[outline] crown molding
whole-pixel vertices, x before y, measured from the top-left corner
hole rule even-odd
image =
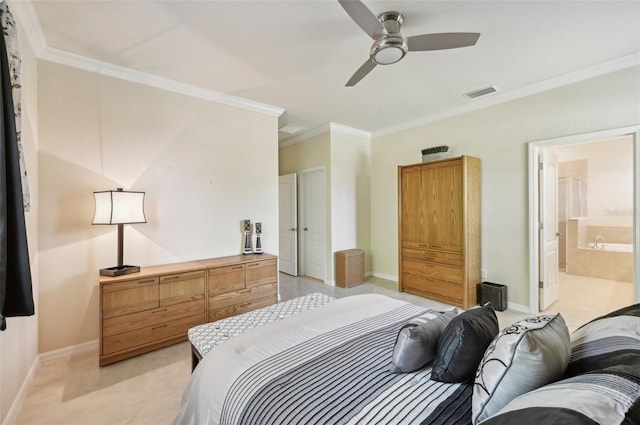
[[[316,127],[308,130],[300,134],[293,137],[287,139],[279,143],[279,148],[284,148],[309,139],[324,133],[330,132],[330,123],[326,123]]]
[[[313,128],[279,143],[279,148],[284,148],[309,139],[324,133],[334,133],[332,132],[364,138],[370,141],[371,137],[371,133],[367,131],[362,130],[337,123],[329,122]]]
[[[139,71],[133,69],[99,61],[80,55],[54,48],[47,47],[42,53],[39,59],[99,74],[132,82],[205,100],[224,104],[277,117],[284,113],[284,109],[270,105],[234,96],[165,78]]]
[[[364,138],[371,139],[371,132],[340,124],[331,122],[330,121],[329,126],[331,131],[334,132]]]
[[[224,104],[277,117],[283,114],[286,109],[187,84],[124,67],[98,61],[90,58],[49,47],[44,36],[36,13],[30,0],[7,0],[15,18],[24,32],[37,58],[48,61],[165,90],[205,100]],[[381,137],[484,108],[524,97],[628,68],[640,65],[640,52],[624,57],[517,89],[470,101],[465,105],[396,125],[370,132],[334,123],[327,123],[288,139],[279,144],[280,148],[288,146],[308,139],[324,132],[331,131],[372,139]]]
[[[435,114],[372,132],[372,138],[378,138],[452,117],[510,101],[586,80],[607,74],[640,65],[640,52],[638,52],[601,64],[549,79],[517,89],[505,92],[500,92],[487,98],[480,98],[460,107],[454,108]]]
[[[38,59],[140,84],[205,100],[223,104],[272,116],[278,117],[286,111],[282,108],[219,92],[165,78],[128,68],[100,61],[84,56],[72,53],[48,46],[36,13],[31,1],[25,1],[9,0],[11,10],[20,26],[24,31],[33,50],[35,55]]]

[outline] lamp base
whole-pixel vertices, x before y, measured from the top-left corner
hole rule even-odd
[[[140,272],[140,266],[124,265],[122,266],[116,266],[108,268],[100,269],[100,275],[109,276],[118,276],[133,273]]]

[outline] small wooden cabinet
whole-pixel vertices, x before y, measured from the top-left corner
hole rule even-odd
[[[100,276],[100,303],[101,307],[100,334],[100,366],[105,365],[185,340],[189,328],[204,323],[269,305],[277,302],[277,257],[269,254],[243,255],[141,268],[139,273],[116,277]]]
[[[444,160],[398,167],[399,216],[399,268],[400,290],[431,298],[468,309],[477,303],[477,285],[480,279],[480,159],[463,156]]]

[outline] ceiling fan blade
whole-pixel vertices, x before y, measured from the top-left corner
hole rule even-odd
[[[359,26],[374,40],[385,34],[385,30],[382,24],[372,12],[359,0],[337,0],[347,13],[355,22]]]
[[[475,45],[481,33],[435,33],[433,34],[426,34],[417,36],[407,37],[407,45],[409,51],[425,51],[449,49],[471,46]]]
[[[345,86],[350,87],[354,86],[356,84],[370,72],[376,65],[376,63],[370,60],[367,60],[353,75],[346,84]]]

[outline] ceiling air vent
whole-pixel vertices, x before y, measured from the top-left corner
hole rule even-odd
[[[498,91],[497,87],[496,87],[492,85],[488,87],[472,91],[464,94],[465,97],[469,99],[475,99]]]
[[[302,127],[297,126],[289,124],[287,124],[279,128],[279,132],[281,132],[289,134],[295,134],[305,129]]]

